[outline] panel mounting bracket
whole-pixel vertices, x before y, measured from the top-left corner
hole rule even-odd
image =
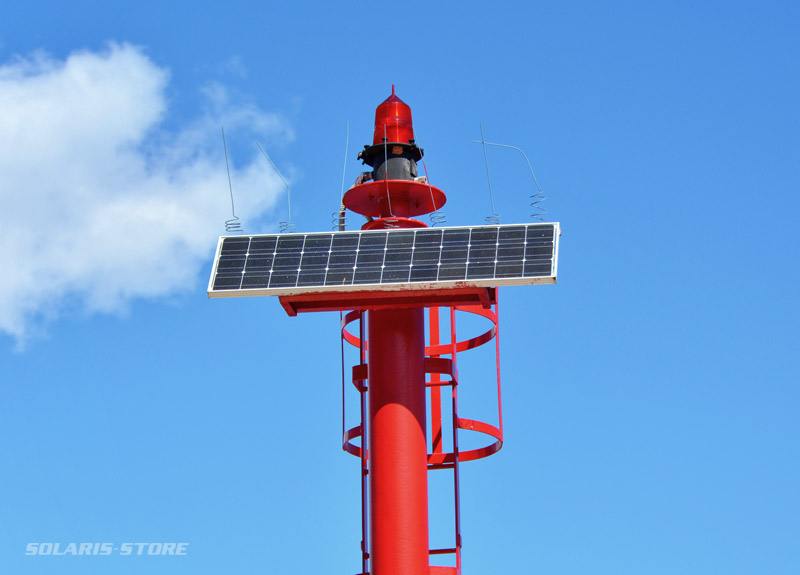
[[[328,311],[371,310],[377,309],[475,305],[488,309],[496,302],[496,288],[469,286],[459,288],[418,290],[414,289],[350,292],[319,292],[279,296],[280,303],[289,316],[295,316],[299,313]]]

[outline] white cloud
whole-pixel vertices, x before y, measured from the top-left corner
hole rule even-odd
[[[112,45],[102,52],[78,52],[61,61],[42,53],[0,64],[0,330],[22,344],[64,311],[119,313],[134,299],[167,296],[195,286],[226,218],[230,217],[230,202],[219,125],[251,142],[292,139],[292,132],[279,116],[263,112],[253,103],[234,103],[222,85],[208,86],[209,110],[202,118],[174,134],[160,129],[167,110],[168,72],[151,62],[140,49],[127,45]],[[254,148],[246,164],[231,166],[237,212],[251,223],[268,214],[283,186]]]

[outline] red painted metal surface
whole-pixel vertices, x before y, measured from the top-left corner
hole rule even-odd
[[[458,355],[498,338],[497,289],[461,285],[443,289],[322,293],[280,297],[281,302],[289,315],[310,311],[353,310],[341,316],[342,356],[347,342],[359,350],[359,361],[352,369],[352,383],[360,395],[360,423],[348,429],[343,407],[342,449],[360,458],[362,499],[362,575],[461,575],[461,546],[459,462],[490,456],[502,447],[502,415],[499,409],[500,393],[499,364],[497,374],[499,426],[458,416]],[[442,208],[447,198],[438,188],[412,180],[385,180],[356,185],[345,194],[343,202],[348,209],[375,218],[362,229],[422,227],[426,224],[410,218]],[[454,538],[452,547],[429,549],[427,472],[453,472]],[[393,86],[392,95],[377,108],[373,146],[389,143],[402,143],[395,156],[410,150],[421,159],[421,150],[415,147],[410,108],[395,95]],[[459,341],[456,335],[456,311],[480,315],[492,324],[486,332]],[[490,437],[489,444],[460,452],[458,440],[459,430],[475,431]],[[445,441],[443,388],[450,388],[450,445]],[[439,308],[449,310],[450,341],[441,342]],[[430,565],[431,557],[454,555],[455,566]],[[429,346],[425,344],[425,308],[429,308]],[[429,412],[431,424],[430,444],[426,436],[426,418]],[[365,161],[371,164],[377,150],[371,148]],[[348,330],[348,326],[358,321],[358,336]],[[345,390],[345,373],[343,368],[343,395]]]
[[[396,228],[423,228],[428,227],[426,223],[415,219],[392,216],[394,217],[378,218],[368,222],[363,225],[361,230],[387,229]]]
[[[427,456],[425,427],[424,318],[422,309],[370,310],[367,315],[369,349],[368,353],[369,389],[369,451],[370,555],[372,575],[428,575],[428,535]]]
[[[388,143],[402,143],[406,144],[414,140],[411,110],[408,105],[395,95],[395,86],[392,85],[392,95],[379,105],[376,110],[373,146],[383,143],[385,136]]]
[[[431,334],[431,345],[426,347],[426,354],[423,365],[424,372],[431,375],[430,381],[425,382],[426,387],[458,386],[457,354],[469,350],[477,348],[495,339],[495,358],[497,378],[498,414],[498,426],[472,419],[458,417],[456,409],[454,421],[457,428],[480,433],[490,438],[490,442],[483,446],[472,450],[460,451],[457,458],[461,461],[469,461],[489,456],[500,450],[503,444],[501,392],[499,364],[499,342],[497,342],[499,306],[495,303],[492,310],[486,310],[478,306],[456,306],[449,308],[451,313],[451,336],[449,342],[436,345],[435,341],[439,338]],[[365,359],[367,352],[368,342],[362,334],[356,336],[347,329],[350,324],[363,319],[362,312],[354,311],[344,315],[342,320],[341,333],[343,341],[361,350],[362,362],[352,367],[352,382],[356,390],[364,394],[368,391],[365,383],[368,379],[368,366]],[[492,328],[474,337],[458,341],[455,332],[455,322],[456,312],[463,312],[483,316],[492,322]],[[362,436],[362,424],[343,431],[343,449],[356,456],[362,456],[362,448],[351,442]],[[455,451],[445,452],[435,444],[436,433],[434,433],[432,452],[427,455],[429,465],[452,464],[456,458]],[[431,410],[432,429],[441,429],[441,411]],[[430,308],[431,315],[438,312],[437,308]],[[453,358],[441,357],[439,355],[449,355]],[[445,380],[440,379],[442,375],[447,376]],[[363,327],[359,321],[360,331]]]
[[[278,299],[289,316],[295,316],[299,313],[326,311],[336,311],[423,307],[476,305],[489,309],[496,300],[497,289],[474,286],[426,290],[414,289],[347,292],[323,292],[282,296]]]
[[[352,211],[371,217],[380,217],[384,218],[397,217],[408,218],[429,213],[444,206],[446,202],[446,196],[442,190],[426,183],[409,180],[378,180],[354,186],[345,193],[343,200],[344,205]]]
[[[455,566],[431,565],[428,574],[461,575],[460,481],[459,463],[487,457],[499,451],[503,442],[499,368],[499,348],[497,344],[499,308],[495,300],[490,310],[479,305],[453,306],[443,309],[449,312],[449,338],[442,338],[439,308],[429,308],[430,343],[425,348],[423,370],[427,378],[424,384],[429,390],[430,400],[427,407],[431,425],[431,437],[428,442],[427,467],[429,472],[453,472],[454,535],[452,547],[428,550],[429,557],[455,555]],[[362,470],[362,573],[377,574],[369,568],[374,541],[370,540],[367,525],[376,510],[368,500],[366,490],[367,478],[370,474],[371,450],[361,448],[356,442],[360,437],[362,444],[373,444],[374,438],[364,439],[366,417],[363,407],[371,389],[366,383],[371,381],[367,338],[364,333],[364,318],[369,314],[353,310],[342,317],[342,341],[359,349],[359,361],[352,369],[352,383],[360,394],[362,410],[361,424],[347,429],[343,418],[343,449],[360,458]],[[495,361],[497,365],[497,426],[485,422],[458,416],[458,355],[478,348],[494,340]],[[456,331],[456,316],[464,313],[481,316],[490,322],[487,331],[459,340]],[[459,447],[458,439],[460,430],[481,433],[490,440],[482,446],[463,451]],[[441,389],[450,387],[449,442],[444,439],[443,415],[445,404]],[[347,328],[358,321],[358,334],[354,333]]]

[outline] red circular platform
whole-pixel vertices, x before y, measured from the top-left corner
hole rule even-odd
[[[446,202],[446,196],[443,191],[436,187],[427,184],[409,180],[381,180],[364,183],[353,187],[345,193],[343,200],[344,205],[352,211],[371,217],[387,217],[391,216],[410,217],[426,214],[442,208]]]

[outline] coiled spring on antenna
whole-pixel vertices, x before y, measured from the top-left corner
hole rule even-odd
[[[278,225],[279,227],[280,233],[288,233],[292,232],[295,228],[295,226],[292,220],[288,220],[284,221],[280,221]]]
[[[501,217],[499,214],[493,213],[493,214],[486,217],[485,220],[486,223],[492,225],[499,225],[501,222]]]
[[[431,223],[431,227],[435,227],[438,225],[444,225],[446,222],[446,215],[435,205],[435,198],[430,183],[426,164],[424,160],[422,160],[423,167],[425,172],[425,178],[424,183],[428,185],[429,190],[434,211],[429,214],[429,219]]]
[[[231,219],[225,221],[225,227],[226,233],[231,234],[242,234],[243,232],[242,225],[238,217],[234,215]]]
[[[546,209],[540,204],[547,199],[540,188],[536,193],[530,195],[530,206],[532,210],[530,215],[531,219],[543,222],[545,221],[544,214],[546,213]]]
[[[429,219],[431,223],[431,227],[435,227],[438,225],[442,225],[446,224],[446,215],[439,210],[435,210],[435,211],[429,214]]]
[[[383,221],[383,225],[384,229],[395,229],[399,228],[399,220],[395,218],[385,218]]]
[[[344,231],[346,228],[346,223],[347,217],[346,210],[344,205],[342,205],[339,210],[335,211],[331,213],[331,231]]]

